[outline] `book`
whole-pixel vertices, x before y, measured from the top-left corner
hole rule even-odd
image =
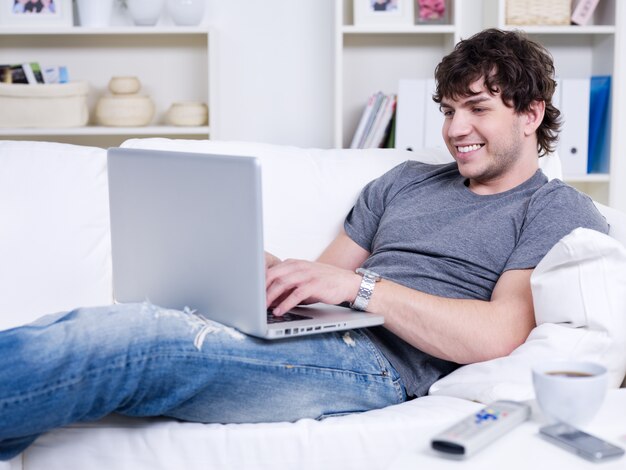
[[[396,131],[397,113],[397,98],[396,100],[396,110],[393,114],[388,133],[387,138],[384,144],[384,148],[395,148],[395,135]]]
[[[26,77],[28,85],[29,84],[37,84],[38,82],[37,78],[33,69],[30,63],[23,63],[22,66],[23,71]]]
[[[600,0],[579,0],[574,9],[571,16],[571,22],[575,24],[583,26],[589,24],[593,16],[595,10]]]
[[[12,83],[11,66],[9,65],[0,65],[0,83],[3,83],[8,84]]]
[[[379,91],[369,97],[358,124],[350,145],[352,149],[363,148],[380,148],[389,146],[390,142],[393,147],[395,136],[395,121],[397,101],[397,95],[393,94],[386,94]]]
[[[382,93],[382,98],[371,127],[369,131],[363,144],[362,148],[373,148],[377,147],[377,143],[373,140],[381,133],[380,128],[384,125],[382,121],[386,109],[389,104],[390,96]]]
[[[25,71],[22,65],[10,65],[10,80],[6,83],[23,84],[29,84],[28,79]]]
[[[370,112],[361,135],[355,148],[366,148],[366,142],[367,142],[373,127],[376,121],[377,116],[381,106],[385,98],[385,94],[381,92],[377,92],[374,96],[374,101],[371,112]]]
[[[49,67],[44,67],[42,70],[43,79],[45,84],[64,83],[68,83],[69,79],[67,67],[63,66],[53,66]]]
[[[373,130],[371,139],[366,146],[369,148],[380,148],[384,146],[387,135],[390,129],[390,125],[396,108],[396,95],[390,94],[391,95],[386,95],[384,105],[380,108],[379,117],[377,121],[376,126]]]
[[[33,62],[29,64],[33,73],[36,83],[42,84],[45,82],[44,81],[40,65],[36,62]]]
[[[358,148],[360,142],[364,132],[366,126],[373,109],[377,96],[375,94],[370,96],[365,107],[358,124],[351,143],[349,148]]]

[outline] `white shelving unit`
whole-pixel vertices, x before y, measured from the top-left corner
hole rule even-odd
[[[483,22],[482,4],[481,0],[449,0],[450,15],[450,24],[442,24],[406,26],[385,25],[359,26],[354,24],[353,0],[340,0],[336,3],[335,26],[335,108],[334,146],[339,147],[347,147],[355,130],[366,100],[374,92],[396,93],[399,78],[433,78],[434,68],[443,56],[449,52],[460,39],[480,30]]]
[[[402,78],[431,78],[438,62],[461,39],[488,27],[521,29],[546,46],[554,56],[557,74],[563,77],[580,78],[606,74],[612,76],[610,130],[611,146],[610,174],[575,177],[567,181],[601,202],[626,211],[626,160],[620,153],[626,143],[626,119],[618,112],[626,106],[624,94],[620,88],[626,56],[626,6],[624,1],[604,0],[599,5],[592,26],[506,26],[506,0],[449,0],[451,24],[404,27],[366,27],[354,25],[353,0],[337,1],[335,25],[335,147],[348,147],[366,100],[374,91],[397,92],[398,80]]]
[[[107,28],[75,27],[62,29],[22,28],[0,28],[0,63],[38,62],[43,65],[67,65],[71,80],[87,80],[91,86],[88,101],[91,122],[85,127],[67,128],[0,128],[0,139],[52,140],[87,145],[114,146],[131,137],[157,136],[187,138],[202,138],[215,137],[218,128],[212,117],[216,115],[215,104],[215,66],[216,34],[206,27],[159,26],[154,27],[114,26]],[[140,93],[148,95],[155,101],[156,113],[152,123],[145,127],[107,127],[95,125],[93,115],[97,99],[108,92],[107,86],[110,77],[121,75],[137,75],[143,84]],[[170,126],[165,124],[165,114],[171,103],[179,101],[201,101],[209,104],[209,126],[191,127]]]
[[[619,88],[623,75],[624,48],[623,30],[626,26],[624,2],[615,0],[602,0],[598,5],[591,24],[587,26],[568,25],[562,26],[511,26],[506,23],[506,0],[488,0],[486,11],[497,12],[496,26],[505,29],[522,29],[531,37],[547,47],[553,55],[558,76],[562,78],[588,78],[594,75],[612,75],[611,105],[612,112],[609,117],[610,159],[610,170],[608,174],[591,174],[573,177],[566,177],[566,181],[590,195],[597,201],[626,210],[626,192],[620,188],[626,181],[626,165],[620,162],[623,158],[619,150],[620,128],[622,135],[626,120],[619,113]]]

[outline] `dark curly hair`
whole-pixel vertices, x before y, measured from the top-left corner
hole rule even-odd
[[[529,111],[533,101],[545,101],[545,112],[543,120],[536,132],[539,157],[554,151],[561,125],[560,112],[552,103],[552,97],[556,87],[554,76],[555,70],[551,54],[541,45],[531,40],[521,31],[504,31],[496,29],[487,29],[465,40],[459,42],[451,53],[444,57],[435,69],[436,89],[433,99],[436,103],[440,103],[444,97],[455,98],[474,95],[470,87],[477,80],[483,79],[486,87],[492,94],[500,93],[504,103],[519,113]]]

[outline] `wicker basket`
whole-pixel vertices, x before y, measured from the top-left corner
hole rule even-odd
[[[62,127],[74,127],[87,125],[89,115],[87,103],[89,83],[82,81],[61,84],[10,84],[0,83],[0,128],[17,128],[28,127],[39,128]]]
[[[511,25],[569,25],[571,20],[571,0],[506,0],[506,24]]]

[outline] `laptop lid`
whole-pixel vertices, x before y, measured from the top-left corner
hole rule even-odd
[[[119,302],[138,302],[146,300],[164,307],[179,309],[188,307],[211,319],[256,336],[272,338],[381,324],[383,317],[356,313],[350,310],[332,306],[299,308],[297,313],[306,317],[287,326],[267,323],[262,208],[261,170],[259,160],[253,157],[213,155],[137,149],[111,148],[108,152],[108,166],[114,298]],[[314,322],[315,315],[324,316],[323,325]]]

